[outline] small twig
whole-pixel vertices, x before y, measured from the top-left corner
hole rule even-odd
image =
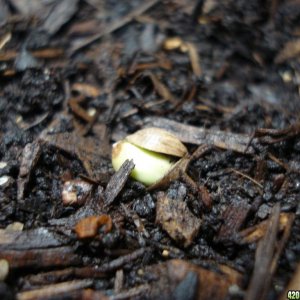
[[[86,110],[81,107],[80,104],[81,103],[85,101],[85,98],[82,96],[80,96],[76,98],[70,98],[68,101],[70,108],[75,115],[81,119],[88,123],[92,122],[94,118],[88,114]]]
[[[97,267],[86,266],[84,267],[72,267],[51,271],[43,272],[35,274],[31,274],[25,277],[25,278],[30,284],[34,286],[41,285],[45,284],[46,281],[48,284],[62,281],[71,278],[91,279],[94,278],[104,278],[109,277],[107,273],[99,271]]]
[[[289,139],[294,138],[300,135],[300,121],[297,121],[289,126],[282,129],[278,129],[260,128],[256,129],[253,134],[253,137],[257,138],[260,143],[265,144],[273,144],[281,142]]]
[[[287,171],[291,171],[290,170],[289,166],[281,161],[272,154],[270,153],[268,153],[268,157],[276,163]]]
[[[144,247],[146,248],[141,248],[132,252],[132,253],[122,256],[116,259],[104,264],[100,266],[99,266],[98,270],[101,272],[107,272],[116,270],[120,268],[126,264],[132,262],[137,259],[143,256],[146,252],[151,250],[151,248],[149,247]]]
[[[200,77],[202,74],[202,70],[201,68],[199,55],[197,49],[195,45],[191,43],[186,43],[187,49],[188,47],[188,52],[192,68],[193,72],[196,77]]]
[[[293,222],[294,222],[295,216],[294,214],[290,214],[286,225],[284,228],[284,231],[282,236],[277,246],[276,251],[273,258],[270,270],[271,275],[273,275],[275,271],[281,254],[284,248],[284,246],[288,240],[290,235]]]
[[[264,237],[258,243],[255,255],[255,263],[253,272],[252,276],[246,295],[245,300],[266,299],[266,292],[270,284],[273,274],[270,273],[276,247],[276,239],[278,231],[280,214],[280,205],[276,204],[273,209],[272,217],[270,219],[267,231]]]
[[[254,179],[248,175],[241,172],[232,168],[230,168],[230,172],[231,171],[245,178],[246,178],[252,182],[260,188],[263,189],[263,186],[258,182]]]
[[[74,291],[89,287],[93,284],[92,280],[83,279],[85,280],[76,280],[65,282],[49,285],[43,287],[39,289],[22,292],[18,293],[16,299],[21,300],[43,299],[50,298],[58,298],[58,296],[68,292]]]
[[[245,155],[246,154],[248,150],[251,145],[251,144],[255,137],[255,133],[254,131],[251,135],[249,140],[244,151]]]
[[[149,292],[151,288],[149,284],[144,284],[137,287],[132,288],[126,291],[118,293],[118,294],[110,296],[108,299],[111,300],[120,300],[131,299],[135,299],[139,298],[140,299],[147,298],[146,295],[150,293]],[[143,297],[140,296],[144,295],[143,296]]]
[[[177,104],[178,102],[178,101],[170,91],[166,85],[161,81],[160,81],[156,75],[150,72],[146,72],[146,74],[151,80],[155,90],[159,96],[160,96],[165,100],[167,100],[173,103],[173,104]]]

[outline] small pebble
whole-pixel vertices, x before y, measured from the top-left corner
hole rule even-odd
[[[229,290],[229,294],[233,296],[237,296],[244,297],[245,293],[238,285],[235,284],[230,286],[228,292]]]
[[[0,163],[0,169],[4,169],[7,165],[7,163],[2,161]]]
[[[97,111],[95,108],[90,108],[87,110],[87,114],[91,117],[94,117],[96,115]]]
[[[267,191],[263,194],[263,198],[265,201],[269,201],[273,198],[273,194],[271,192]]]
[[[143,276],[144,274],[144,270],[142,269],[138,269],[137,273],[139,276]]]
[[[17,115],[15,119],[15,121],[17,124],[21,124],[19,123],[23,122],[23,117],[21,115]]]
[[[164,249],[162,253],[162,256],[165,257],[169,257],[169,253],[170,254],[168,250]]]
[[[292,81],[293,79],[293,73],[292,75],[291,71],[285,71],[280,74],[280,75],[282,79],[285,83],[288,83]]]
[[[296,180],[294,183],[294,188],[296,191],[300,191],[300,180]]]
[[[271,208],[267,205],[266,204],[262,204],[259,208],[257,214],[258,217],[262,219],[264,219],[269,215],[270,211]]]
[[[9,182],[10,177],[5,175],[5,176],[0,177],[0,186],[5,185],[7,182],[8,184],[8,180]]]

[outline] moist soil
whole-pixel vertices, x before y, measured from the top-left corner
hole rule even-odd
[[[161,1],[127,1],[101,0],[53,2],[2,0],[0,6],[0,292],[1,299],[209,299],[285,299],[288,289],[300,289],[300,203],[300,62],[300,1],[216,1],[212,0],[200,1],[167,0]],[[184,142],[190,155],[187,167],[179,170],[177,175],[165,182],[149,188],[129,177],[133,165],[129,163],[116,173],[111,165],[111,148],[113,143],[138,130],[149,126],[167,129]]]

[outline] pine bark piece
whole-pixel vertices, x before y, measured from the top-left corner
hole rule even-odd
[[[104,193],[104,197],[105,205],[107,206],[113,203],[116,198],[123,188],[130,175],[130,174],[133,169],[135,165],[134,166],[133,160],[126,160],[121,167],[111,178],[106,188]]]
[[[261,222],[256,225],[249,227],[243,230],[238,233],[238,242],[241,244],[245,244],[254,243],[258,241],[263,237],[264,237],[268,228],[269,220],[270,219],[268,219]],[[294,220],[295,216],[294,213],[280,213],[279,222],[279,230],[282,231],[289,225],[290,220]]]
[[[71,132],[60,133],[59,129],[64,120],[69,122],[69,116],[61,114],[40,134],[39,141],[45,143],[49,146],[54,147],[65,152],[81,161],[89,177],[95,180],[101,175],[101,170],[106,161],[110,158],[111,149],[108,138],[106,125],[101,124],[93,127],[94,137],[84,137],[78,129]],[[59,133],[52,133],[57,131]]]
[[[73,266],[81,264],[81,258],[77,255],[72,247],[58,247],[56,248],[45,249],[17,250],[6,250],[0,251],[0,259],[6,259],[8,262],[11,269],[29,268],[36,269],[60,267]]]
[[[66,245],[70,242],[68,238],[64,238],[53,232],[44,227],[39,227],[41,228],[23,231],[16,231],[0,230],[0,254],[2,250],[22,250],[37,249],[41,249],[53,247],[58,247]]]
[[[40,142],[35,141],[32,143],[27,144],[23,150],[22,155],[20,168],[18,180],[17,185],[18,185],[18,189],[17,198],[19,201],[23,199],[31,174],[39,159],[42,151]]]
[[[251,205],[247,201],[243,199],[238,198],[232,200],[225,210],[222,215],[223,223],[216,238],[216,242],[234,241],[236,240],[238,232],[241,228],[245,221],[251,209]]]
[[[272,216],[271,216],[265,236],[261,239],[257,245],[255,257],[254,269],[252,275],[245,297],[246,300],[267,299],[267,292],[271,282],[272,276],[273,275],[271,271],[272,265],[272,261],[274,254],[276,250],[278,229],[279,229],[280,209],[280,204],[277,203],[273,208]]]
[[[198,232],[201,224],[201,220],[193,215],[188,208],[186,203],[179,196],[177,199],[173,199],[164,193],[160,193],[158,197],[156,211],[156,223],[160,224],[165,231],[169,234],[169,236],[179,244],[181,244],[185,247],[188,247],[192,243]]]

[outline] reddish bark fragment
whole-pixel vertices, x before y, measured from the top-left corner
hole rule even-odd
[[[112,229],[112,221],[110,216],[106,215],[102,215],[100,216],[90,216],[79,221],[75,227],[75,231],[79,239],[91,238],[95,237],[98,233],[99,228],[103,225],[105,225],[104,228],[104,232],[107,233]]]

